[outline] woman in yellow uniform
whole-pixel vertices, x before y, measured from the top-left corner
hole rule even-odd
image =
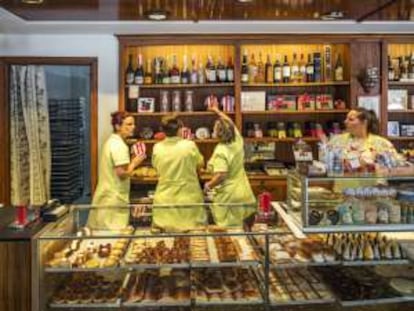
[[[374,111],[365,109],[366,108],[358,107],[353,109],[348,113],[345,121],[346,133],[334,136],[328,143],[330,146],[342,148],[346,162],[350,156],[356,155],[359,156],[354,165],[366,166],[375,163],[376,157],[379,154],[386,152],[390,153],[392,155],[396,155],[397,153],[392,143],[386,139],[378,135],[379,131],[379,122]],[[348,163],[347,165],[352,165],[352,163]]]
[[[111,114],[114,132],[104,144],[102,148],[99,166],[99,177],[98,184],[93,197],[92,205],[96,208],[89,213],[88,224],[93,229],[105,230],[109,229],[112,230],[121,229],[127,226],[129,217],[129,209],[125,208],[100,208],[107,206],[115,207],[129,205],[130,181],[130,176],[133,171],[145,158],[145,154],[137,156],[131,160],[130,157],[129,147],[126,143],[126,139],[132,136],[135,128],[134,117],[125,112],[115,112]]]
[[[229,117],[216,108],[211,109],[218,114],[219,118],[216,122],[214,128],[214,134],[220,141],[215,148],[212,156],[208,163],[207,168],[213,175],[212,179],[204,184],[204,191],[207,192],[214,188],[214,193],[212,210],[214,219],[217,225],[224,226],[241,226],[244,219],[252,215],[256,210],[256,200],[252,190],[244,168],[244,148],[243,139],[233,122]]]
[[[340,148],[343,154],[346,166],[348,170],[353,170],[357,171],[363,169],[367,166],[374,166],[378,155],[386,152],[393,157],[397,157],[397,152],[391,142],[384,138],[378,135],[379,131],[379,122],[374,111],[365,109],[366,108],[358,107],[351,110],[348,114],[344,122],[346,127],[346,133],[334,136],[328,143],[329,147]],[[341,180],[335,180],[335,190],[340,191],[347,187],[371,186],[383,180],[363,180],[361,179],[357,181]]]
[[[174,115],[167,116],[162,119],[162,130],[166,133],[166,138],[162,141],[154,145],[152,157],[152,165],[157,170],[158,176],[158,183],[154,195],[153,222],[153,226],[169,230],[187,230],[206,223],[206,214],[201,204],[205,201],[198,177],[198,171],[204,166],[204,160],[195,143],[181,137],[181,130],[184,124]],[[188,206],[179,207],[180,204]],[[196,206],[187,207],[192,204]]]

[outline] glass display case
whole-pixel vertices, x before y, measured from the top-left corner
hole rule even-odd
[[[413,293],[402,293],[407,287],[397,276],[410,274],[414,278],[412,266],[397,241],[391,237],[369,233],[352,236],[348,234],[310,234],[299,239],[289,231],[282,221],[263,215],[244,221],[242,226],[217,227],[214,208],[222,208],[228,213],[239,215],[249,207],[241,205],[215,206],[209,204],[172,206],[140,205],[117,207],[72,206],[70,213],[48,227],[35,242],[34,252],[34,277],[33,291],[36,304],[35,310],[86,309],[136,309],[153,307],[167,309],[178,307],[188,309],[233,307],[240,311],[243,307],[266,310],[276,307],[299,305],[305,309],[320,303],[337,310],[338,304],[345,306],[396,302],[407,303],[414,301]],[[91,228],[88,214],[98,211],[108,214],[113,213],[114,209],[129,212],[129,224],[117,229]],[[365,255],[369,252],[366,245],[371,245],[375,254],[375,243],[384,243],[384,256],[390,252],[393,256],[400,250],[400,258],[368,260]],[[185,219],[184,215],[199,209],[205,213],[204,222],[198,222],[196,227],[183,226]],[[158,213],[180,213],[178,226],[162,226]],[[362,259],[346,257],[355,247],[357,256],[361,246]],[[346,285],[352,288],[349,294],[339,284],[346,274]],[[401,267],[397,272],[386,267]],[[401,291],[395,290],[393,285],[403,287]],[[376,271],[377,267],[385,267],[385,271]],[[392,278],[383,277],[391,274]]]
[[[38,276],[34,288],[37,301],[37,310],[49,310],[67,308],[95,308],[106,309],[134,307],[180,307],[220,305],[263,305],[265,301],[264,263],[265,259],[264,251],[257,241],[265,241],[264,232],[247,231],[240,226],[219,227],[213,224],[215,214],[211,205],[195,205],[165,206],[138,205],[121,207],[104,207],[74,206],[69,214],[57,222],[50,225],[49,229],[36,240],[35,258]],[[97,212],[106,214],[113,213],[115,209],[119,211],[123,209],[130,214],[130,224],[124,227],[108,229],[88,226],[88,214]],[[204,223],[199,221],[191,229],[186,218],[189,214],[198,216],[205,211]],[[234,213],[249,207],[230,205],[217,207],[225,209],[227,213]],[[163,214],[177,216],[175,225],[167,222]]]
[[[288,178],[288,209],[293,218],[300,226],[304,233],[380,231],[414,231],[414,176],[349,175],[326,177],[309,177],[295,173],[291,173]]]

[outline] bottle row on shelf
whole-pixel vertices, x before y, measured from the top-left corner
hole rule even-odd
[[[280,53],[276,55],[275,61],[272,65],[271,54],[267,55],[266,63],[263,63],[261,53],[259,53],[259,58],[257,63],[253,52],[251,56],[249,61],[247,49],[244,51],[242,59],[241,78],[241,83],[298,83],[330,81],[344,81],[344,70],[341,55],[338,54],[333,69],[331,58],[332,51],[330,47],[326,46],[324,53],[317,52],[307,54],[307,62],[302,52],[299,60],[294,52],[290,62],[288,55],[285,54],[282,62]]]
[[[277,54],[273,64],[269,53],[264,63],[260,52],[257,61],[254,52],[248,60],[248,52],[245,50],[242,57],[241,72],[241,83],[292,83],[299,82],[304,83],[330,81],[344,81],[344,69],[341,54],[337,54],[334,66],[332,59],[332,50],[330,46],[326,46],[323,52],[308,53],[306,61],[302,52],[299,59],[294,52],[290,62],[288,55],[285,54],[282,63],[281,55]],[[125,85],[178,84],[230,83],[235,81],[234,72],[234,65],[232,57],[228,57],[227,63],[223,62],[223,57],[219,56],[214,58],[211,54],[208,56],[205,66],[198,60],[194,54],[191,60],[191,65],[188,64],[188,58],[186,54],[183,55],[182,67],[178,66],[177,55],[167,56],[157,56],[152,59],[148,58],[144,66],[143,55],[139,53],[135,69],[133,65],[133,57],[130,53],[127,66],[125,72]]]

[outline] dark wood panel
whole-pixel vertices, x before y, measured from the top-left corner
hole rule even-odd
[[[258,0],[247,3],[242,3],[238,1],[222,0],[73,0],[69,1],[59,0],[50,1],[38,0],[38,4],[27,5],[23,1],[3,0],[3,6],[15,14],[25,19],[32,20],[126,20],[142,21],[146,19],[149,11],[162,9],[166,12],[169,20],[183,20],[187,21],[214,20],[321,20],[324,15],[333,11],[343,11],[345,19],[392,20],[409,20],[413,3],[407,0],[392,1],[388,0],[368,0],[360,1],[338,0],[310,1]]]
[[[0,152],[0,203],[7,205],[11,204],[10,203],[10,154],[8,146],[9,146],[9,116],[8,93],[8,82],[7,78],[8,74],[8,68],[6,62],[0,58],[0,83],[1,81],[0,90],[0,138],[2,142],[2,152]]]
[[[31,311],[31,251],[30,242],[0,242],[0,310],[15,311]]]

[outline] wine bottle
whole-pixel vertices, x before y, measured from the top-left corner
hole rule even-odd
[[[302,53],[300,58],[299,67],[299,81],[302,82],[306,82],[306,60],[305,62],[304,54]]]
[[[134,83],[139,85],[143,84],[144,80],[144,71],[142,61],[142,54],[139,54],[138,57],[138,63],[137,67],[135,71],[134,78]]]
[[[270,55],[268,53],[267,58],[265,65],[265,82],[268,83],[272,83],[273,81],[273,67],[271,61]]]
[[[250,83],[252,83],[256,81],[256,79],[258,68],[255,60],[255,56],[254,53],[252,53],[249,64],[249,79],[248,79]]]
[[[394,81],[395,77],[395,73],[391,58],[391,56],[388,56],[388,81]]]
[[[289,83],[290,81],[291,73],[291,69],[290,64],[289,64],[287,55],[285,55],[284,58],[284,62],[282,68],[282,79],[283,83]]]
[[[234,66],[231,55],[228,60],[226,71],[226,78],[227,82],[234,82]]]
[[[191,70],[191,75],[190,80],[191,84],[197,84],[198,82],[198,75],[196,63],[196,59],[194,55],[193,55],[192,59]]]
[[[224,83],[222,82],[226,82],[226,68],[221,58],[222,57],[219,57],[218,62],[216,73],[217,75],[217,82]]]
[[[151,61],[149,58],[146,63],[146,66],[144,78],[144,84],[152,84],[153,82],[152,70]]]
[[[275,63],[273,67],[273,73],[274,71],[273,79],[274,83],[281,83],[282,81],[282,67],[279,60],[279,56],[277,56]]]
[[[313,63],[311,54],[308,54],[308,61],[306,65],[306,82],[314,82],[314,65]]]
[[[247,51],[245,51],[243,55],[242,63],[241,74],[241,82],[244,83],[248,83],[249,81],[249,73],[247,55]]]
[[[343,81],[343,66],[341,58],[341,55],[338,54],[338,56],[336,62],[334,71],[335,81]]]
[[[263,54],[259,53],[259,57],[257,65],[257,74],[255,78],[255,82],[258,83],[263,83],[265,80],[265,71],[264,64],[262,60],[262,55]]]
[[[299,65],[297,60],[297,56],[296,53],[293,53],[293,58],[291,68],[291,74],[290,78],[292,82],[298,82],[299,80]]]
[[[125,81],[127,85],[130,85],[134,83],[134,72],[132,64],[132,56],[130,53],[128,63],[125,73]]]
[[[183,69],[181,73],[181,82],[182,84],[186,84],[190,83],[190,72],[188,68],[187,60],[187,56],[188,55],[184,54],[183,59]]]
[[[177,60],[176,55],[173,55],[173,62],[172,66],[170,70],[170,79],[172,84],[179,84],[181,79],[180,75],[180,71],[177,64]]]

